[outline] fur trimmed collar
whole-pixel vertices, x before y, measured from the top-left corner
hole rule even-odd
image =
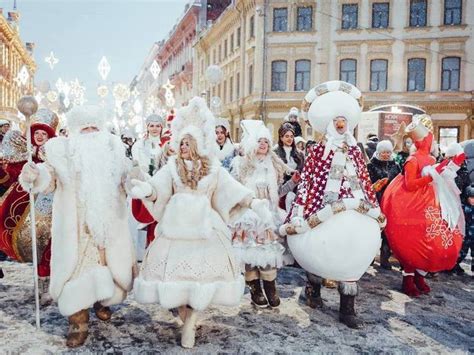
[[[216,178],[216,176],[221,166],[220,162],[216,159],[211,159],[210,162],[209,172],[207,176],[202,177],[198,183],[197,190],[205,190]],[[176,186],[181,189],[190,188],[184,184],[178,172],[177,167],[176,157],[174,156],[169,158],[167,165],[169,166],[169,168],[173,181]]]

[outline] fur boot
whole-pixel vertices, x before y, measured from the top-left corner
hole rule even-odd
[[[392,266],[389,260],[389,259],[391,255],[391,251],[389,246],[388,243],[385,238],[383,239],[382,240],[382,244],[380,250],[380,264],[381,268],[388,270],[392,270]]]
[[[277,289],[276,288],[276,279],[269,281],[263,280],[263,283],[265,294],[267,298],[268,302],[271,307],[278,307],[280,304],[280,300]]]
[[[38,279],[39,297],[40,305],[42,306],[46,306],[52,303],[52,298],[49,293],[49,289],[50,279],[49,277],[39,277]]]
[[[252,301],[256,306],[263,307],[267,306],[268,304],[267,300],[264,295],[261,287],[261,283],[260,279],[255,279],[257,280],[247,281],[246,283],[249,288],[251,296]]]
[[[78,347],[84,344],[88,336],[89,309],[85,309],[75,313],[69,317],[69,328],[67,336],[67,343],[66,341],[67,346],[73,348]]]
[[[354,329],[358,329],[362,328],[363,324],[356,315],[355,310],[355,298],[358,293],[357,283],[353,282],[340,282],[338,288],[340,295],[340,299],[339,320],[350,328]]]
[[[98,318],[103,321],[108,321],[111,319],[112,313],[111,309],[109,307],[103,306],[100,302],[96,302],[93,306],[94,310],[95,313]]]
[[[308,280],[306,284],[305,290],[306,304],[310,307],[314,309],[323,307],[323,301],[321,295],[321,278],[316,276],[312,274],[307,273]]]

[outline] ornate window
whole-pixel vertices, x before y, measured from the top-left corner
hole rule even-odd
[[[295,82],[294,91],[308,91],[310,87],[311,64],[311,60],[298,60],[295,64]]]
[[[427,25],[427,1],[425,0],[411,0],[410,3],[410,26],[413,27],[422,27]]]
[[[425,80],[426,60],[421,58],[413,58],[408,60],[408,70],[407,87],[407,91],[425,91]]]
[[[287,62],[285,61],[273,61],[271,66],[272,70],[271,77],[271,91],[286,91],[287,89]]]
[[[388,61],[381,59],[371,60],[370,67],[370,91],[387,91],[387,79]]]
[[[447,57],[442,60],[442,63],[441,90],[446,91],[458,91],[460,86],[460,57]]]
[[[372,28],[388,28],[389,24],[389,3],[373,3],[372,8]]]
[[[356,85],[357,73],[357,61],[354,59],[345,59],[340,61],[340,80]]]
[[[358,5],[356,4],[343,4],[342,7],[342,29],[356,29],[358,25]]]

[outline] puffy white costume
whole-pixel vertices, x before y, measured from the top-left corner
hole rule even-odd
[[[361,96],[360,91],[350,84],[339,81],[332,81],[320,85],[310,90],[303,101],[303,110],[315,130],[325,135],[325,140],[310,148],[302,175],[302,180],[289,219],[290,223],[281,228],[281,232],[294,235],[288,237],[288,244],[294,257],[302,267],[312,275],[340,281],[339,288],[341,295],[341,321],[350,326],[356,327],[353,298],[349,300],[353,307],[347,307],[345,296],[354,297],[357,293],[357,281],[366,271],[380,247],[380,230],[379,221],[383,224],[383,217],[375,197],[361,153],[351,133],[360,119],[361,109],[358,102]],[[338,133],[333,122],[337,117],[345,121],[348,128],[342,135]],[[320,298],[319,291],[312,295]],[[311,291],[306,295],[311,298]]]

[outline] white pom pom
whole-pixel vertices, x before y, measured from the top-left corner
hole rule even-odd
[[[215,65],[211,65],[207,68],[206,73],[206,78],[211,84],[215,84],[219,83],[222,79],[223,78],[223,74],[222,70],[219,66]]]

